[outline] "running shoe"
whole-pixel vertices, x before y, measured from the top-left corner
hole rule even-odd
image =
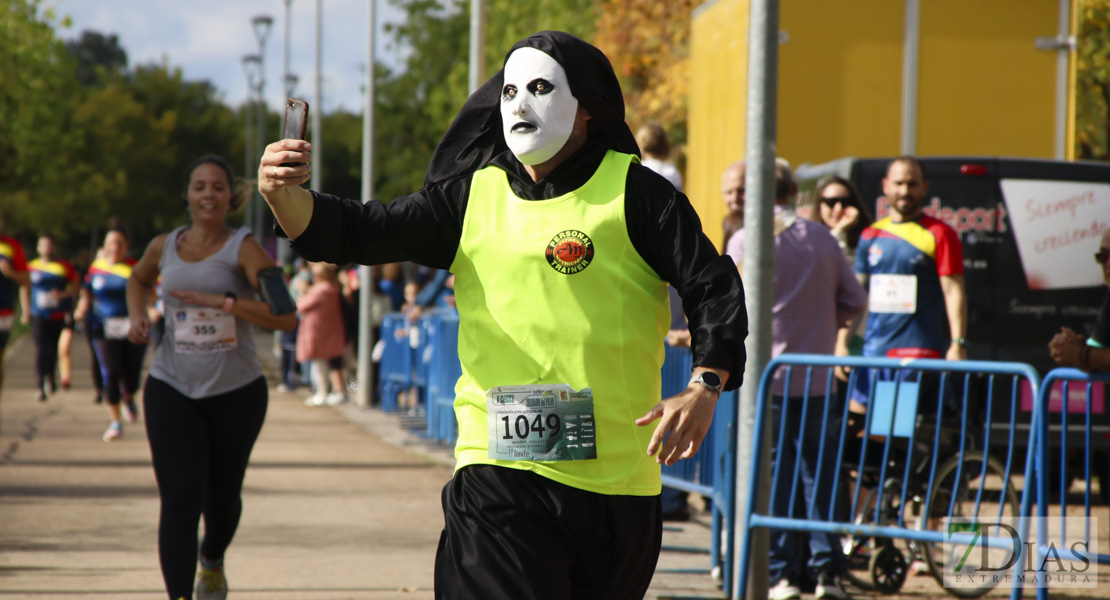
[[[45,402],[47,399],[47,395],[44,389],[39,388],[35,394],[35,399],[40,402]]]
[[[113,421],[103,435],[103,440],[107,442],[113,441],[122,437],[122,423]]]
[[[313,395],[305,400],[305,406],[321,406],[325,405],[326,401],[326,397],[323,393],[318,393]]]
[[[196,587],[196,600],[226,600],[228,593],[228,588],[227,581],[222,568],[211,569],[202,565],[198,577]]]
[[[839,575],[827,572],[821,572],[818,577],[818,581],[815,590],[815,597],[819,600],[825,599],[840,600],[851,600],[851,596],[845,591]]]
[[[128,422],[133,423],[137,422],[138,416],[138,409],[136,403],[133,401],[124,404],[124,408],[123,406],[125,416]]]
[[[775,586],[769,589],[768,596],[770,600],[799,600],[801,596],[800,588],[789,580],[784,578],[780,580]]]
[[[325,403],[329,406],[337,406],[346,403],[348,400],[345,394],[341,392],[330,392],[325,398]]]

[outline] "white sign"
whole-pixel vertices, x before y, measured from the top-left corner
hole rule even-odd
[[[1102,234],[1110,227],[1110,184],[1087,182],[1068,182],[1045,180],[1004,180],[1000,183],[1028,283],[1030,289],[1056,289],[1097,286],[1102,284],[1102,272],[1092,257],[1098,250]]]

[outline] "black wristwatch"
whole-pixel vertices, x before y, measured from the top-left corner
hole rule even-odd
[[[692,377],[688,383],[688,387],[696,383],[700,384],[705,387],[718,393],[718,395],[722,393],[723,389],[723,384],[721,378],[716,374],[711,371],[704,371]]]

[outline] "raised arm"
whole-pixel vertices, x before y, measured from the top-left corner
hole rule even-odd
[[[261,159],[258,174],[258,183],[259,191],[269,205],[278,223],[289,238],[295,240],[307,227],[311,219],[313,210],[313,199],[311,193],[300,187],[311,178],[311,144],[302,140],[286,139],[268,145]],[[304,163],[299,166],[281,166],[289,163]]]

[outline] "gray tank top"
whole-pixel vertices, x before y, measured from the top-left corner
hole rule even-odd
[[[244,227],[233,231],[221,249],[202,261],[190,263],[182,260],[176,251],[178,238],[188,226],[183,226],[172,231],[166,240],[160,264],[161,284],[165,306],[165,334],[155,353],[150,370],[151,376],[165,382],[187,397],[198,399],[225,393],[242,387],[260,376],[262,371],[253,340],[252,325],[245,320],[223,314],[220,310],[186,304],[168,293],[175,290],[190,290],[223,295],[229,291],[244,299],[256,299],[256,293],[239,267],[238,260],[241,244],[250,231]]]

